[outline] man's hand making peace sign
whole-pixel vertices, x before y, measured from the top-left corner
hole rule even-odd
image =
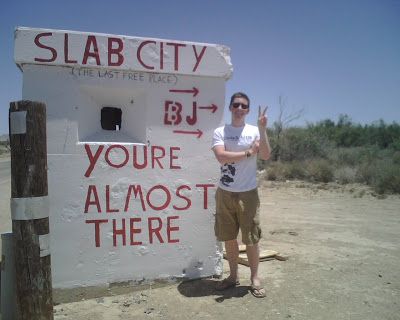
[[[268,106],[265,107],[262,113],[261,110],[261,106],[259,106],[258,115],[258,127],[260,130],[261,131],[262,129],[265,130],[267,125],[268,119],[266,112],[268,108]]]

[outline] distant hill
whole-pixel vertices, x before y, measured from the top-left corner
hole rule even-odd
[[[0,142],[7,141],[9,139],[9,135],[7,134],[3,134],[1,135],[0,136]]]

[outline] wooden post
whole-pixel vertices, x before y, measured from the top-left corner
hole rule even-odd
[[[1,234],[2,255],[1,268],[1,277],[0,281],[1,285],[1,295],[0,299],[1,303],[1,315],[2,319],[15,319],[16,302],[15,301],[15,276],[14,253],[14,245],[13,236],[11,232]]]
[[[11,204],[12,226],[14,238],[14,250],[16,277],[16,317],[21,320],[44,319],[53,319],[53,309],[50,254],[49,247],[49,217],[48,198],[47,169],[46,120],[46,107],[43,103],[28,101],[10,102],[9,119],[9,131],[11,151]]]

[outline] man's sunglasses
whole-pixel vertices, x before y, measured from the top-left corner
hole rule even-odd
[[[241,106],[241,109],[245,110],[249,108],[249,105],[248,104],[238,103],[232,103],[232,107],[236,109],[240,107],[238,106]]]

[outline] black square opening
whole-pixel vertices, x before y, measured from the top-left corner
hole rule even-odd
[[[102,129],[107,130],[111,130],[116,131],[121,130],[121,128],[122,110],[120,108],[112,107],[103,107],[101,110],[101,125]]]

